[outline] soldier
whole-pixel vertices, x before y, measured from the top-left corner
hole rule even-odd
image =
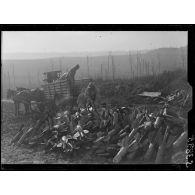
[[[97,92],[96,88],[93,82],[91,82],[87,85],[89,86],[86,88],[85,94],[87,98],[88,102],[87,100],[87,106],[90,105],[93,107],[95,106],[95,104]]]
[[[93,109],[95,107],[95,103],[97,92],[96,88],[93,82],[90,82],[85,90],[84,92],[83,90],[82,94],[81,92],[77,99],[78,108],[80,109],[81,108],[85,109],[91,107],[92,105]]]

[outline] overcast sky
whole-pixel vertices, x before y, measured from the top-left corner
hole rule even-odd
[[[27,31],[9,32],[7,31],[2,33],[2,49],[3,53],[28,52],[80,52],[107,51],[141,50],[150,49],[154,49],[164,47],[179,47],[187,45],[187,32],[177,31],[140,31],[139,32],[133,31],[81,31]]]

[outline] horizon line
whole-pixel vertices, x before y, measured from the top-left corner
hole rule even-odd
[[[95,55],[96,57],[101,56],[107,56],[113,53],[121,52],[125,53],[129,53],[129,52],[134,54],[138,52],[141,52],[146,53],[154,50],[163,49],[178,49],[188,47],[188,45],[185,46],[175,47],[169,46],[171,47],[162,47],[151,49],[143,49],[137,50],[139,49],[131,50],[116,50],[108,51],[104,50],[100,51],[99,50],[95,51],[81,51],[63,52],[64,51],[59,52],[55,51],[55,52],[50,51],[52,52],[15,52],[3,53],[2,51],[2,55],[1,60],[29,60],[44,59],[55,58],[72,57],[89,57],[91,56],[86,54],[105,53],[103,54],[107,53],[107,55]],[[3,56],[4,55],[10,55],[13,54],[41,54],[45,55],[50,54],[72,54],[72,56],[53,56],[49,57],[45,56],[41,57],[33,56],[35,57],[26,57],[22,58],[22,57],[11,58]],[[83,54],[81,55],[76,55],[74,54]],[[86,56],[84,55],[85,53],[86,55]],[[118,55],[120,55],[119,53]]]

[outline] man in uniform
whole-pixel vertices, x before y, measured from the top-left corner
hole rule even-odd
[[[95,106],[95,103],[97,92],[96,88],[93,82],[90,82],[88,85],[87,90],[86,88],[85,94],[87,98],[87,106],[89,106],[89,105],[93,107]]]
[[[91,107],[95,108],[93,107],[95,107],[95,103],[97,92],[96,88],[93,82],[90,82],[84,92],[83,92],[78,96],[77,101],[78,106],[79,110],[81,108],[85,109]]]

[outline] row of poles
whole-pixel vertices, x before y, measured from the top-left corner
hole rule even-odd
[[[11,89],[12,88],[14,89],[19,86],[17,86],[18,82],[16,84],[16,80],[15,69],[14,65],[12,65],[11,75],[9,70],[6,71],[5,69],[3,72],[4,80],[3,78],[4,87]],[[27,72],[27,82],[29,86],[29,88],[32,88],[33,86],[31,78],[31,73],[29,72]],[[40,74],[38,69],[37,74],[37,79],[38,85],[42,84],[40,82]]]
[[[110,71],[112,71],[112,75],[111,76],[113,80],[115,80],[116,74],[116,68],[114,60],[114,58],[111,54],[111,52],[109,52],[107,64],[107,69],[104,69],[105,71],[105,76],[108,80]],[[91,75],[90,74],[90,69],[89,60],[89,56],[87,56],[87,61],[86,59],[87,63],[87,75],[89,79]],[[100,68],[100,72],[101,78],[103,78],[103,63],[101,63]],[[110,65],[110,60],[111,62],[111,68]]]
[[[5,69],[4,67],[3,73],[4,79],[3,80],[3,84],[7,86],[7,88],[11,89],[11,77],[12,75],[12,79],[13,85],[12,85],[14,89],[16,86],[16,85],[15,70],[14,65],[12,65],[12,73],[10,76],[10,72],[5,70]]]
[[[16,80],[15,70],[15,66],[13,64],[9,66],[11,66],[11,73],[10,75],[10,70],[5,71],[7,70],[4,69],[3,71],[4,75],[4,81],[3,79],[4,83],[3,81],[4,85],[4,87],[11,89],[11,88],[15,89],[17,87]],[[27,72],[27,82],[29,86],[29,88],[32,88],[33,87],[32,78],[31,78],[32,76],[30,72]],[[40,78],[40,71],[38,68],[37,73],[37,85],[39,86],[41,85]],[[54,71],[54,64],[52,60],[52,59],[50,60],[51,66],[51,71]],[[60,58],[59,60],[59,67],[62,72],[62,63]]]
[[[129,78],[133,79],[136,78],[143,76],[156,75],[161,73],[161,64],[160,57],[161,56],[157,55],[157,66],[155,66],[153,62],[150,62],[142,58],[142,55],[137,52],[136,59],[136,71],[134,70],[132,56],[131,52],[129,52],[128,54],[129,68],[130,66],[129,72],[130,70]],[[117,76],[116,73],[116,65],[114,60],[114,56],[109,51],[107,62],[107,68],[105,63],[103,68],[103,63],[101,63],[100,70],[100,74],[102,80],[104,78],[103,74],[103,70],[104,68],[105,74],[105,79],[110,79],[115,80]],[[88,55],[86,60],[87,62],[87,73],[88,79],[91,75],[90,74],[90,67],[91,65],[89,63],[89,57]]]
[[[129,71],[130,73],[128,78],[134,79],[143,76],[147,76],[152,75],[154,76],[161,73],[161,62],[160,57],[161,56],[157,55],[157,63],[158,64],[154,65],[153,61],[148,61],[143,58],[141,54],[137,52],[136,56],[136,64],[135,62],[133,63],[133,60],[131,52],[129,50],[128,55],[129,67]],[[105,79],[110,79],[115,80],[117,76],[116,71],[116,66],[112,52],[109,52],[107,58],[107,66],[106,68],[106,64],[101,63],[100,68],[100,75],[102,80],[104,78],[103,73],[104,70],[105,72]],[[12,66],[12,74],[13,88],[17,87],[16,86],[16,82],[15,69],[13,64]],[[7,71],[7,76],[5,72],[5,74],[6,80],[8,84],[8,87],[11,88],[11,76],[9,71]],[[87,75],[89,79],[90,77],[90,69],[89,56],[87,56]],[[28,83],[30,88],[32,87],[32,83],[31,76],[30,72],[28,72],[27,79],[28,79]],[[40,86],[40,73],[38,69],[37,74],[37,78],[38,86]],[[54,63],[52,59],[50,59],[51,69],[53,72],[54,70]],[[185,57],[181,56],[182,64],[183,69],[185,66]],[[59,60],[59,65],[60,71],[64,71],[62,69],[62,61],[60,57]],[[68,71],[68,67],[67,67],[65,71]],[[134,67],[134,63],[137,65],[135,66]]]
[[[137,52],[136,57],[136,66],[133,67],[134,64],[132,59],[132,55],[130,51],[128,53],[129,61],[130,73],[128,78],[135,79],[133,78],[138,78],[142,76],[151,76],[149,75],[155,76],[161,73],[162,72],[162,68],[160,56],[158,53],[156,56],[155,65],[153,60],[146,60],[143,58],[141,53]],[[115,80],[117,75],[116,74],[116,66],[114,61],[114,57],[112,54],[112,52],[109,52],[108,55],[108,59],[107,68],[104,68],[105,72],[105,79],[109,79],[109,77],[113,79],[111,80]],[[176,61],[176,67],[174,68],[181,68],[185,69],[186,67],[186,56],[184,52],[185,51],[183,51],[180,56],[181,58],[181,65],[178,66]],[[87,55],[87,72],[88,78],[90,77],[89,62],[89,58]],[[101,79],[103,79],[103,65],[101,62],[100,71]],[[105,64],[104,67],[106,67]],[[136,67],[136,72],[135,70]],[[111,63],[111,67],[110,65]]]

